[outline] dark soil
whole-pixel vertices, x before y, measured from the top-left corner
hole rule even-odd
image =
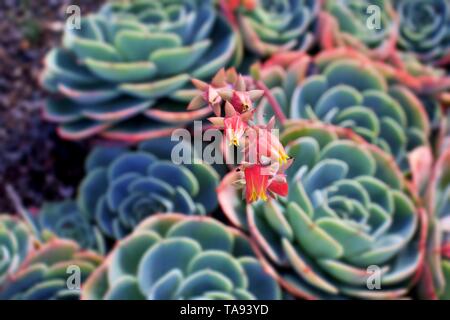
[[[88,148],[88,143],[69,142],[61,139],[56,135],[55,126],[41,119],[41,109],[45,101],[45,92],[39,87],[38,78],[41,71],[43,58],[50,48],[60,42],[62,27],[67,16],[65,11],[68,5],[79,5],[82,15],[99,7],[102,1],[82,0],[0,0],[0,212],[13,212],[13,208],[3,188],[8,184],[14,187],[26,207],[40,207],[44,200],[62,199],[73,195],[79,182],[83,175],[83,164]]]

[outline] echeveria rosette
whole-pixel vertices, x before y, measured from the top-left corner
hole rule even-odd
[[[30,230],[27,225],[17,218],[10,215],[2,214],[4,215],[0,215],[0,287],[7,278],[16,271],[27,256],[33,249],[33,244],[34,238]]]
[[[325,0],[323,12],[321,14],[321,45],[323,49],[330,49],[338,47],[351,47],[371,57],[378,59],[386,59],[392,54],[395,48],[397,37],[397,20],[395,12],[389,0]],[[375,19],[379,18],[380,25],[376,26]],[[377,8],[375,12],[372,8]]]
[[[400,84],[408,87],[420,100],[426,112],[431,130],[429,139],[432,145],[436,145],[436,137],[442,126],[444,112],[445,96],[450,88],[450,77],[447,76],[445,70],[421,62],[413,54],[396,51],[389,60],[383,62],[377,61],[371,61],[388,81],[389,84]]]
[[[422,222],[425,218],[424,210],[418,209],[413,201],[402,174],[392,157],[375,146],[368,143],[348,129],[335,127],[318,122],[302,122],[288,124],[280,139],[286,146],[286,152],[296,160],[286,172],[289,185],[289,196],[246,206],[238,197],[234,189],[225,181],[219,187],[219,202],[224,212],[233,224],[248,229],[256,245],[256,252],[268,270],[272,270],[280,284],[294,296],[310,299],[340,299],[344,298],[375,299],[399,298],[406,295],[422,270],[424,255],[423,247],[426,231]],[[367,285],[370,274],[368,267],[376,265],[381,272],[381,290],[369,290]]]
[[[85,249],[89,249],[103,254],[107,251],[104,237],[95,225],[82,213],[75,201],[67,200],[66,201],[45,203],[40,210],[34,217],[35,226],[40,231],[43,242],[56,236],[56,237],[73,240]]]
[[[77,300],[80,296],[80,290],[75,288],[70,289],[68,283],[73,285],[69,278],[74,270],[80,270],[80,282],[82,286],[87,277],[98,267],[102,261],[102,257],[95,253],[90,251],[83,251],[74,241],[55,238],[44,244],[38,249],[29,254],[16,272],[10,276],[6,282],[0,288],[0,300]]]
[[[450,3],[446,0],[398,0],[394,1],[399,18],[399,30],[398,47],[403,51],[414,54],[418,59],[427,64],[443,65],[450,63]]]
[[[276,281],[267,274],[254,256],[248,239],[239,232],[209,217],[191,217],[173,213],[150,217],[144,221],[126,238],[120,241],[105,261],[88,280],[83,289],[83,299],[96,300],[102,299],[151,300],[172,300],[217,299],[221,300],[236,299],[242,300],[255,299],[273,300],[281,298],[281,293]]]
[[[406,86],[384,76],[385,71],[380,64],[373,64],[361,55],[351,51],[334,50],[322,52],[313,59],[305,56],[286,68],[274,64],[262,71],[262,78],[268,85],[289,119],[306,119],[316,120],[351,129],[371,143],[375,144],[393,155],[395,159],[403,170],[408,171],[407,156],[409,152],[420,146],[428,144],[430,125],[423,105],[416,95]],[[265,98],[257,108],[257,119],[263,119],[263,115],[270,117],[271,113],[269,102]],[[346,55],[346,51],[353,54],[350,56]]]
[[[176,164],[171,161],[171,155],[173,148],[182,146],[169,138],[160,138],[143,142],[136,151],[123,148],[99,147],[93,150],[88,157],[85,165],[87,174],[79,186],[78,204],[81,211],[100,228],[101,232],[110,238],[119,239],[127,235],[145,218],[154,214],[174,211],[190,215],[202,215],[213,212],[217,206],[215,190],[219,180],[219,176],[213,168],[193,155],[192,164]]]
[[[428,208],[430,215],[430,234],[428,243],[427,258],[427,265],[419,292],[422,297],[430,299],[441,299],[450,300],[450,149],[447,149],[437,161],[431,179],[427,196]]]
[[[46,57],[46,67],[42,78],[43,86],[56,95],[50,100],[43,113],[46,118],[59,124],[59,134],[68,139],[81,139],[98,134],[106,138],[131,141],[140,141],[167,134],[176,127],[207,115],[208,109],[186,111],[185,107],[195,93],[190,83],[190,78],[209,79],[221,68],[232,63],[238,40],[229,23],[218,13],[213,0],[137,0],[107,3],[95,14],[82,17],[80,29],[68,25],[65,31],[62,48],[54,48]]]
[[[294,50],[307,51],[315,43],[318,15],[320,8],[320,1],[310,0],[259,0],[257,4],[249,8],[243,5],[236,10],[237,21],[242,35],[245,46],[249,51],[258,57],[265,58],[281,51]]]
[[[433,129],[438,130],[441,125],[442,115],[442,106],[445,100],[444,97],[445,93],[449,91],[450,87],[450,78],[446,74],[446,70],[421,62],[414,54],[397,51],[393,56],[391,60],[387,61],[389,64],[384,64],[378,63],[381,71],[391,82],[399,82],[409,87],[420,99],[424,106]]]

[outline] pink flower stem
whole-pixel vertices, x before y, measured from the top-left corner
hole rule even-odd
[[[287,118],[283,112],[281,107],[278,102],[264,82],[260,80],[256,81],[256,87],[259,89],[264,91],[264,94],[272,108],[275,115],[282,125],[284,124]]]
[[[227,0],[220,0],[220,6],[224,14],[226,19],[230,22],[233,27],[236,28],[237,26],[237,22],[235,17],[233,13],[233,10],[227,2],[229,1]]]

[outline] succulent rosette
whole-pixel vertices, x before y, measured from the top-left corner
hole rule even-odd
[[[209,217],[193,217],[177,214],[166,214],[151,217],[144,221],[126,238],[121,240],[101,266],[88,280],[83,289],[83,299],[129,299],[133,300],[212,299],[226,300],[231,299],[245,300],[250,299],[279,299],[281,295],[278,285],[263,269],[261,265],[254,256],[247,238],[235,229],[228,227]]]
[[[399,0],[394,1],[399,18],[399,34],[398,45],[400,49],[413,54],[423,62],[430,64],[446,64],[450,62],[450,3],[445,0]]]
[[[219,180],[219,175],[211,166],[203,162],[194,154],[188,158],[193,164],[174,163],[171,159],[173,148],[183,148],[183,144],[172,141],[168,138],[158,138],[141,143],[138,149],[134,151],[124,148],[99,147],[93,150],[86,161],[86,175],[79,187],[78,204],[81,212],[87,216],[89,220],[93,220],[103,234],[110,238],[119,239],[127,235],[145,218],[156,213],[171,212],[175,211],[189,215],[203,215],[214,211],[217,206],[215,190]],[[190,145],[184,150],[193,150]]]
[[[438,131],[442,125],[443,105],[445,101],[444,97],[445,93],[449,91],[450,87],[450,77],[447,76],[445,70],[434,66],[425,64],[419,60],[416,56],[410,53],[400,52],[395,52],[390,59],[384,62],[373,62],[379,70],[388,80],[392,84],[399,83],[406,86],[415,93],[422,103],[425,109],[432,131]]]
[[[190,84],[191,77],[206,79],[212,76],[221,68],[232,63],[238,40],[228,22],[218,13],[212,0],[136,0],[121,2],[111,2],[104,5],[98,13],[82,17],[79,29],[68,23],[63,37],[63,47],[53,49],[47,56],[45,62],[46,67],[42,79],[44,87],[54,94],[45,108],[44,117],[59,124],[59,134],[66,139],[81,139],[98,134],[106,138],[130,141],[139,141],[167,134],[176,127],[207,115],[210,110],[204,109],[189,112],[185,110],[185,104],[190,101],[195,92]]]
[[[280,284],[294,296],[310,299],[343,299],[347,298],[380,299],[399,298],[407,294],[422,270],[426,232],[423,222],[425,218],[424,210],[417,208],[401,172],[392,157],[347,129],[332,126],[317,122],[302,122],[288,124],[281,137],[287,152],[294,160],[286,172],[289,189],[289,195],[265,202],[261,201],[248,205],[239,200],[235,187],[228,183],[234,173],[225,178],[218,189],[220,205],[228,218],[235,225],[249,230],[255,241],[255,249],[266,268],[274,273]],[[377,282],[372,282],[377,272],[379,288],[372,290]]]
[[[80,285],[82,285],[87,278],[102,261],[102,257],[91,251],[83,251],[74,241],[58,239],[55,238],[35,251],[29,254],[16,272],[10,276],[0,289],[0,300],[68,300],[79,299],[80,295],[80,288],[76,288],[78,284],[76,279],[70,279],[71,273],[75,276],[80,276]]]
[[[408,153],[418,147],[428,143],[430,127],[424,106],[418,97],[405,85],[399,82],[393,82],[385,74],[381,64],[376,64],[356,52],[338,49],[322,52],[313,59],[307,56],[303,56],[292,64],[288,63],[286,67],[275,64],[269,64],[267,68],[263,68],[261,77],[266,83],[289,119],[317,120],[334,125],[351,129],[369,142],[392,154],[402,170],[408,171]],[[257,118],[261,121],[272,115],[270,105],[267,99],[263,99],[257,110]]]
[[[59,202],[53,202],[45,203],[39,212],[33,218],[37,231],[38,229],[43,240],[50,239],[55,236],[61,238],[73,240],[83,248],[93,250],[103,254],[106,250],[105,241],[100,231],[92,223],[80,210],[76,202],[71,200]]]
[[[33,249],[33,237],[27,225],[15,217],[5,214],[0,216],[0,288],[4,281],[19,268],[20,264],[24,261],[27,256]]]
[[[325,0],[324,5],[324,9],[321,15],[321,44],[324,49],[329,49],[337,47],[351,47],[365,54],[378,59],[384,59],[390,56],[395,49],[397,37],[397,20],[395,12],[390,1],[386,0]]]
[[[447,149],[438,160],[434,169],[429,186],[427,197],[428,203],[428,208],[431,215],[430,220],[431,229],[429,238],[427,254],[427,266],[420,289],[421,296],[425,298],[434,299],[441,299],[450,300],[450,149]]]
[[[245,2],[252,2],[243,0],[244,4],[236,8],[235,12],[237,23],[241,32],[245,46],[250,52],[259,57],[266,58],[277,52],[291,50],[297,50],[306,51],[311,48],[315,41],[318,17],[320,6],[320,1],[310,0],[261,0],[252,5]]]

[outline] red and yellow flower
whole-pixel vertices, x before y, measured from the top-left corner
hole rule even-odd
[[[251,203],[260,199],[266,201],[270,198],[274,198],[276,193],[281,196],[286,196],[288,193],[288,185],[284,174],[278,173],[272,174],[271,170],[268,166],[264,166],[260,164],[246,166],[244,169],[245,185],[245,195],[247,203]]]

